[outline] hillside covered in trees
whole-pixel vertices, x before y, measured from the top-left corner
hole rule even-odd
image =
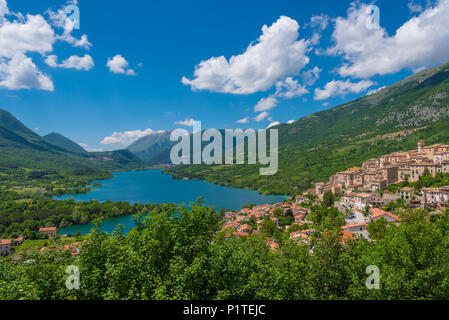
[[[361,165],[363,161],[389,153],[414,149],[419,140],[425,140],[426,144],[449,143],[449,63],[420,72],[404,80],[373,94],[331,109],[310,115],[290,124],[282,124],[273,128],[279,130],[279,170],[275,176],[259,176],[259,165],[212,166],[202,165],[179,166],[165,171],[177,178],[203,179],[218,184],[236,187],[255,189],[262,193],[293,194],[310,187],[312,183],[327,180],[331,175],[348,168]]]

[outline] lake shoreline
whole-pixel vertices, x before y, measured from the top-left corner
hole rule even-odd
[[[93,189],[88,193],[64,195],[52,198],[56,200],[73,199],[77,202],[90,201],[95,200],[101,203],[106,201],[115,202],[127,202],[131,204],[145,204],[149,203],[156,204],[172,203],[180,205],[188,205],[197,201],[198,197],[204,197],[204,206],[214,207],[218,210],[223,209],[233,211],[240,210],[242,205],[253,203],[257,205],[268,203],[275,203],[282,202],[290,197],[286,195],[263,195],[253,190],[242,189],[217,185],[203,180],[180,180],[166,174],[162,170],[152,169],[148,170],[126,171],[114,172],[114,178],[103,180],[103,186]],[[101,224],[107,225],[107,232],[113,231],[112,227],[118,223],[130,226],[132,215],[127,215],[112,221],[104,220]],[[93,224],[72,226],[61,229],[61,234],[74,234],[78,231],[86,233],[87,228]]]

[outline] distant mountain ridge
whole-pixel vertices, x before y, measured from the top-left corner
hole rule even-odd
[[[176,142],[170,141],[171,130],[158,133],[154,133],[141,138],[130,145],[127,149],[138,157],[147,164],[151,165],[167,163],[169,162],[169,158],[166,157],[167,152]]]
[[[4,109],[0,109],[0,169],[5,168],[23,167],[33,169],[45,169],[49,168],[72,169],[82,167],[94,167],[98,169],[113,170],[142,168],[146,166],[139,158],[127,150],[122,150],[100,153],[89,153],[70,140],[59,134],[52,134],[42,137],[37,134],[28,128],[10,113]],[[103,161],[105,157],[110,161]]]
[[[88,152],[78,144],[60,134],[54,132],[49,134],[42,137],[47,142],[52,144],[72,151],[86,153],[84,152]]]

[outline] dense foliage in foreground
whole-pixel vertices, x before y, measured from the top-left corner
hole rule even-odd
[[[240,239],[232,238],[228,240],[219,232],[221,224],[219,215],[212,209],[196,204],[189,209],[163,204],[158,212],[154,211],[145,218],[141,216],[136,217],[136,228],[125,235],[119,230],[113,234],[105,234],[98,228],[88,237],[78,258],[71,258],[69,253],[48,252],[40,254],[31,254],[14,264],[4,260],[0,264],[0,299],[449,299],[449,214],[429,217],[425,211],[406,211],[401,226],[390,226],[378,232],[376,241],[370,242],[363,240],[343,243],[338,232],[327,231],[312,239],[311,245],[291,243],[285,234],[279,239],[280,247],[273,251],[266,244],[264,235]],[[80,290],[68,290],[65,286],[67,275],[65,271],[68,265],[78,266],[81,274]],[[380,268],[380,290],[368,290],[365,285],[367,277],[366,268],[374,264]]]

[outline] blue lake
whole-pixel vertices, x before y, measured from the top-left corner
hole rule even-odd
[[[248,203],[260,204],[282,202],[289,197],[285,196],[265,195],[258,194],[256,191],[220,186],[199,180],[180,180],[174,179],[169,175],[164,174],[158,170],[152,170],[150,171],[118,172],[114,173],[114,178],[103,181],[98,181],[104,186],[93,190],[88,194],[66,195],[54,198],[60,200],[73,198],[77,201],[83,201],[96,200],[103,202],[107,200],[114,201],[127,201],[131,203],[183,203],[188,204],[196,201],[199,196],[203,196],[205,204],[210,206],[214,206],[218,209],[223,208],[231,210],[239,210],[243,204]],[[105,232],[112,232],[118,224],[124,225],[126,232],[134,226],[131,216],[124,217],[106,220],[101,224]],[[83,234],[88,233],[92,227],[91,223],[86,225],[74,226],[58,230],[58,234],[74,234],[79,231]]]

